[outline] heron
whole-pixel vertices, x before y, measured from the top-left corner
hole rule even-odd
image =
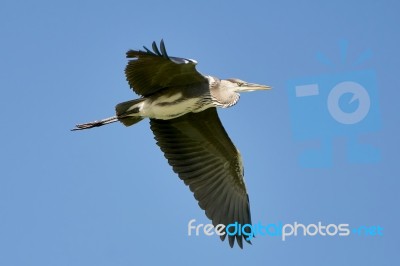
[[[117,104],[115,108],[116,115],[108,118],[87,123],[77,124],[73,130],[82,130],[101,126],[119,121],[126,126],[131,126],[146,118],[150,119],[150,127],[157,143],[173,170],[185,184],[189,187],[198,203],[214,226],[221,224],[226,226],[230,224],[251,225],[251,218],[249,198],[244,179],[244,170],[240,153],[227,134],[217,114],[217,108],[227,108],[233,106],[239,101],[240,93],[243,92],[272,89],[269,86],[251,83],[236,78],[222,79],[208,75],[203,75],[196,70],[197,60],[168,56],[163,39],[158,46],[154,41],[151,50],[144,46],[144,50],[130,50],[125,54],[129,61],[124,71],[130,88],[141,97]],[[251,241],[240,232],[232,232],[228,237],[230,247],[234,247],[235,239],[239,247],[243,249],[243,239],[251,245]],[[220,236],[222,241],[226,240],[227,233]],[[246,227],[247,233],[252,233],[250,229]]]

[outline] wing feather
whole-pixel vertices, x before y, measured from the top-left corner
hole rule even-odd
[[[249,201],[243,177],[242,164],[240,155],[224,129],[219,119],[215,108],[210,108],[200,113],[189,113],[176,119],[166,120],[150,119],[151,128],[160,147],[173,169],[190,189],[198,201],[200,206],[214,225],[221,224],[227,225],[236,222],[243,225],[251,222],[249,207]],[[230,246],[233,246],[235,241],[242,247],[243,235],[228,236]],[[226,235],[220,238],[225,240]]]
[[[170,57],[168,55],[163,40],[161,40],[160,49],[159,49],[154,41],[152,44],[152,51],[144,46],[144,51],[138,50],[131,50],[127,52],[126,56],[130,59],[125,69],[126,78],[131,88],[138,94],[143,96],[147,96],[169,87],[179,87],[194,84],[198,84],[207,82],[206,78],[196,70],[196,61],[184,58]]]

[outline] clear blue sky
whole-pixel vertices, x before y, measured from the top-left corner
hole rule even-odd
[[[0,265],[188,265],[398,265],[399,234],[396,225],[399,218],[399,88],[400,6],[397,1],[240,1],[94,1],[32,1],[4,0],[0,9],[0,86],[1,90],[0,187]],[[244,158],[247,185],[250,196],[253,221],[264,223],[347,223],[353,226],[380,226],[384,228],[384,236],[312,237],[293,237],[284,242],[278,238],[259,236],[241,250],[215,237],[187,237],[188,220],[196,219],[198,223],[209,223],[189,190],[172,171],[155,143],[147,121],[129,128],[116,124],[84,132],[69,132],[75,123],[113,116],[115,104],[135,97],[124,78],[125,52],[164,38],[169,55],[197,59],[199,72],[225,78],[233,77],[274,86],[272,91],[243,94],[237,106],[219,112],[223,124]],[[288,84],[306,82],[312,78],[358,80],[357,72],[371,69],[375,75],[370,96],[375,115],[365,128],[360,125],[331,129],[327,120],[312,117],[316,113],[324,114],[326,98],[303,106],[292,102],[293,91]],[[317,147],[326,135],[330,167],[308,168],[298,162],[302,152]],[[348,144],[352,133],[361,143],[373,145],[380,153],[379,161],[372,163],[354,163],[346,159],[350,152],[359,150]],[[307,134],[318,133],[301,141],[297,130],[305,128]],[[359,64],[354,64],[364,51],[371,51],[371,56]],[[323,53],[332,63],[329,67],[316,58]],[[348,42],[347,57],[343,57],[343,39]],[[361,103],[347,105],[350,114]],[[301,113],[308,108],[313,109],[310,117]]]

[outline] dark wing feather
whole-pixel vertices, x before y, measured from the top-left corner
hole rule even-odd
[[[183,58],[169,57],[166,51],[165,46],[163,41],[160,42],[160,51],[154,41],[152,45],[153,52],[144,46],[145,51],[137,50],[131,50],[127,52],[127,58],[133,58],[128,63],[125,70],[127,80],[131,88],[138,94],[143,96],[147,96],[165,88],[172,87],[177,87],[207,82],[207,79],[197,71],[195,67],[197,62],[193,60]]]
[[[194,193],[194,197],[199,201],[199,205],[205,212],[214,225],[221,224],[227,225],[236,222],[240,224],[251,224],[250,207],[243,176],[243,169],[240,155],[222,126],[215,108],[211,108],[199,113],[189,113],[173,120],[162,120],[150,119],[151,128],[160,147],[172,168],[190,189]],[[229,242],[232,247],[236,237],[238,246],[242,247],[243,235],[229,236]],[[225,239],[226,235],[220,238]]]

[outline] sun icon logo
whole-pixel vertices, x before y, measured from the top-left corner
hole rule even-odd
[[[333,73],[293,79],[288,81],[287,86],[289,97],[289,103],[293,136],[296,141],[316,143],[313,147],[300,153],[299,158],[300,165],[304,167],[331,167],[333,163],[333,140],[338,137],[347,137],[346,146],[346,161],[350,163],[370,163],[377,162],[380,157],[379,150],[367,144],[360,144],[359,137],[379,130],[380,126],[379,104],[378,100],[376,74],[372,69],[361,69],[363,70],[342,71],[338,73]],[[352,65],[347,62],[348,44],[343,40],[340,44],[340,63],[347,68],[360,68],[372,55],[371,51],[367,50],[358,57]],[[323,53],[317,53],[317,60],[324,65],[334,69],[335,65],[331,59]]]

